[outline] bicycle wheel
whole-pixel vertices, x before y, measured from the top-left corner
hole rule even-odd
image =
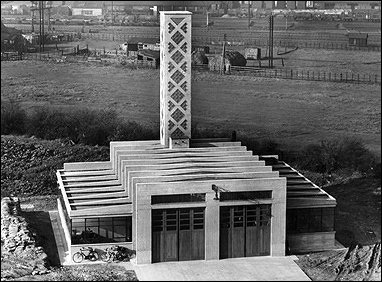
[[[89,253],[89,258],[91,261],[95,261],[99,259],[99,256],[97,252],[93,251]]]
[[[105,252],[100,255],[100,259],[105,262],[109,262],[111,259],[111,255],[109,253]]]
[[[83,261],[84,257],[82,253],[78,252],[76,252],[73,256],[72,258],[74,262],[79,263]]]

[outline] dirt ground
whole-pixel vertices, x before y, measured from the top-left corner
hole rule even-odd
[[[380,156],[381,150],[381,106],[380,85],[374,85],[285,80],[248,77],[231,75],[223,76],[212,73],[194,71],[192,77],[192,121],[193,127],[217,130],[237,130],[239,139],[241,133],[261,139],[269,138],[283,144],[298,148],[303,144],[316,143],[325,138],[340,138],[348,136],[359,138],[374,152]],[[1,62],[1,98],[18,101],[29,110],[42,105],[49,105],[67,108],[86,107],[98,109],[113,109],[124,118],[159,127],[159,70],[133,70],[121,67],[62,63],[62,64],[33,61],[20,61],[18,62]]]

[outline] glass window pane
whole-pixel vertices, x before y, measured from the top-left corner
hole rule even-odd
[[[72,244],[81,244],[85,242],[83,235],[85,231],[85,219],[72,219],[71,230],[71,238]]]

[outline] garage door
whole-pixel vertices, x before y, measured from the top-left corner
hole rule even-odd
[[[238,206],[220,207],[220,258],[250,257],[251,256],[263,256],[270,255],[270,247],[271,205],[251,205],[247,206]]]
[[[204,208],[188,208],[186,209],[169,209],[153,210],[152,215],[152,262],[180,261],[205,259],[205,255]]]

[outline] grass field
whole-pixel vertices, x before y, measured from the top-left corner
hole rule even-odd
[[[317,143],[323,139],[332,138],[355,137],[360,139],[379,157],[381,153],[381,98],[379,85],[365,85],[272,79],[237,76],[222,76],[206,72],[193,72],[192,81],[192,124],[200,129],[205,128],[216,130],[238,130],[238,138],[243,134],[264,139],[272,139],[296,149],[309,143]],[[86,107],[97,109],[115,109],[122,117],[159,128],[159,70],[131,70],[120,67],[73,64],[61,64],[31,61],[21,61],[17,62],[1,62],[1,99],[12,99],[21,103],[28,111],[42,104],[67,108]]]

